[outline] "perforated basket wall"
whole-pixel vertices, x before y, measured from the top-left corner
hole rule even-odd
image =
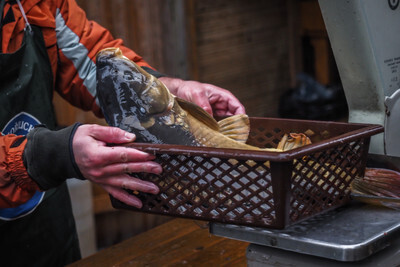
[[[132,144],[132,146],[157,155],[157,159],[162,165],[164,170],[162,175],[140,174],[140,178],[151,181],[159,186],[161,194],[155,195],[132,192],[142,200],[144,205],[140,210],[126,205],[111,197],[114,208],[132,210],[225,223],[274,228],[283,228],[293,223],[345,204],[349,199],[349,185],[356,176],[364,174],[370,136],[383,131],[382,126],[372,125],[326,122],[261,118],[251,118],[251,131],[248,143],[261,147],[275,147],[285,132],[304,132],[311,129],[314,133],[311,137],[313,144],[293,150],[279,153],[258,151],[147,144]]]

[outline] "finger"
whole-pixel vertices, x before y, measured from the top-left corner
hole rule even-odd
[[[156,156],[136,149],[127,147],[119,146],[114,147],[100,147],[93,156],[92,161],[96,164],[102,166],[115,163],[130,162],[140,162],[154,160]]]
[[[211,106],[210,102],[204,91],[194,91],[191,97],[191,101],[198,105],[208,113],[211,115],[213,115],[213,110]]]
[[[130,142],[135,140],[136,136],[132,133],[127,132],[117,127],[104,126],[96,125],[92,125],[89,129],[90,135],[94,138],[98,140],[103,141],[107,143],[117,143],[117,144]]]
[[[222,117],[236,115],[231,112],[226,110],[225,110],[214,110],[214,115],[217,117]]]
[[[155,162],[147,161],[149,162],[131,163],[121,163],[109,165],[101,168],[94,168],[88,172],[89,177],[106,177],[126,174],[131,173],[147,173],[160,174],[162,171],[162,166]]]
[[[211,106],[208,101],[204,101],[206,102],[202,102],[198,103],[199,106],[203,108],[206,112],[212,116],[213,116],[213,110]]]
[[[133,206],[137,208],[141,208],[143,204],[142,203],[140,199],[124,190],[123,189],[111,186],[103,186],[103,188],[115,198],[124,203],[130,206]]]
[[[154,184],[150,182],[142,180],[138,178],[131,176],[127,174],[122,174],[124,175],[115,176],[106,178],[101,180],[101,184],[106,186],[110,186],[137,191],[154,194],[158,194],[159,192],[159,188]]]
[[[225,113],[222,115],[232,115],[245,114],[245,109],[243,105],[232,95],[228,93],[225,98],[223,96],[219,95],[214,95],[210,96],[210,104],[211,102],[214,110],[214,114],[218,112],[218,114]]]
[[[117,163],[142,162],[150,161],[155,159],[155,156],[151,154],[132,148],[126,147],[115,147],[99,146],[94,149],[88,154],[85,155],[85,160],[76,159],[77,163],[87,168],[101,168],[105,166]]]
[[[228,107],[229,113],[230,111],[233,115],[246,114],[246,113],[245,109],[243,105],[235,101],[232,105],[232,101],[230,101]]]

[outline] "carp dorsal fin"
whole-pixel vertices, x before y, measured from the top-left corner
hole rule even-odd
[[[218,122],[209,114],[203,109],[197,105],[175,96],[175,98],[178,103],[181,107],[183,109],[195,118],[205,124],[205,125],[213,130],[218,131],[220,130]]]
[[[245,114],[240,114],[238,115],[234,115],[221,120],[218,122],[220,129],[220,133],[221,133],[230,138],[234,140],[239,142],[246,143],[250,130],[250,124],[248,116]]]

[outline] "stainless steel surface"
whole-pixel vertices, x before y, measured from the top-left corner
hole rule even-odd
[[[400,239],[397,239],[391,246],[384,249],[375,255],[360,261],[354,262],[345,262],[308,255],[300,254],[295,252],[287,251],[270,247],[253,244],[249,245],[246,252],[247,263],[247,267],[265,267],[269,266],[280,267],[286,266],[287,267],[319,267],[323,266],[336,267],[375,267],[379,266],[390,267],[400,267]]]
[[[300,223],[290,226],[283,230],[276,230],[221,224],[214,223],[210,224],[210,232],[215,235],[246,241],[255,244],[277,248],[281,249],[345,262],[358,261],[368,257],[381,250],[389,246],[400,237],[400,212],[395,210],[361,203],[353,201],[350,205],[322,214]]]
[[[374,123],[385,126],[385,133],[371,138],[371,153],[400,156],[400,143],[397,139],[400,134],[400,35],[396,33],[400,25],[400,8],[399,1],[353,0],[319,0],[320,6],[345,93],[349,108],[349,120],[353,122]]]
[[[386,197],[370,195],[351,193],[351,195],[352,199],[369,204],[376,205],[384,206],[390,208],[398,210],[400,213],[400,198],[396,197],[397,198],[391,197]]]

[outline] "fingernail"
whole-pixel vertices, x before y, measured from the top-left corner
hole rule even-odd
[[[152,193],[154,194],[158,194],[159,193],[159,189],[158,186],[157,186],[153,184],[152,189]]]
[[[160,167],[152,167],[151,170],[152,173],[159,174],[162,172],[162,168]]]
[[[131,203],[131,205],[135,207],[140,209],[140,207],[141,209],[143,205],[141,201],[139,200],[133,200]]]
[[[135,134],[127,132],[126,131],[124,137],[127,141],[131,141],[134,140],[136,136],[135,135]]]
[[[152,160],[156,159],[156,156],[152,154],[148,154],[147,159],[148,160]]]

